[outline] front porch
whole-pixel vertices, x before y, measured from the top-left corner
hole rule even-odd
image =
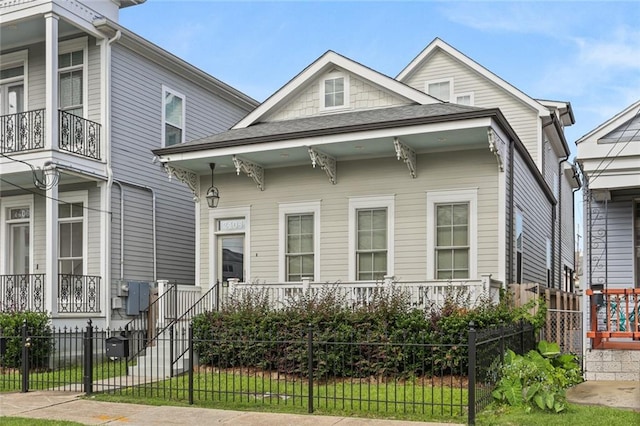
[[[46,148],[46,135],[45,128],[46,114],[45,109],[38,109],[29,111],[10,114],[0,116],[0,154],[22,153]],[[58,113],[58,123],[59,133],[57,149],[94,160],[101,160],[100,139],[101,125],[97,123],[72,114],[61,109]]]
[[[47,312],[49,304],[55,308],[54,317],[64,314],[101,314],[101,277],[97,276],[58,274],[55,305],[51,303],[52,292],[46,289],[46,274],[13,274],[11,275],[0,275],[0,308],[3,312],[20,311]]]

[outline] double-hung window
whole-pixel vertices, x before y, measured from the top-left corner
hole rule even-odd
[[[435,249],[436,253],[435,258],[436,279],[450,279],[469,278],[470,243],[469,232],[469,202],[463,202],[461,203],[441,203],[435,205],[436,213],[436,242]]]
[[[281,235],[280,246],[281,271],[280,280],[287,282],[298,282],[306,278],[316,282],[319,278],[319,246],[320,201],[315,201],[296,203],[283,203],[279,205]]]
[[[464,190],[434,191],[427,192],[427,265],[428,279],[444,280],[475,279],[476,275],[477,255],[477,189],[462,189]]]
[[[80,275],[84,275],[84,255],[85,213],[84,209],[86,202],[75,197],[60,203],[58,207],[58,223],[59,243],[58,262],[59,274]]]
[[[351,230],[349,238],[349,250],[350,254],[349,269],[349,276],[351,280],[366,281],[373,281],[382,280],[386,276],[393,275],[394,245],[394,196],[376,196],[372,197],[353,197],[349,199],[349,225]]]
[[[58,65],[59,85],[59,109],[80,117],[84,116],[85,78],[85,67],[86,37],[82,39],[61,43],[59,47]]]
[[[163,85],[163,95],[162,93],[163,103],[162,117],[163,125],[162,133],[163,141],[163,146],[167,147],[178,144],[183,143],[185,139],[185,119],[186,105],[185,96]]]

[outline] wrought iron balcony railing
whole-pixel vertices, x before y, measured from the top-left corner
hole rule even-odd
[[[58,313],[100,313],[100,284],[101,278],[97,276],[74,275],[60,274],[58,285]]]
[[[90,158],[100,160],[100,133],[101,125],[97,123],[69,113],[65,111],[59,111],[60,120],[59,133],[59,149]]]
[[[21,152],[44,148],[45,138],[44,132],[45,120],[45,109],[39,109],[30,111],[0,116],[0,153],[6,153]]]
[[[14,275],[0,275],[0,311],[5,312],[21,312],[25,311],[44,312],[45,308],[44,274],[16,274]]]

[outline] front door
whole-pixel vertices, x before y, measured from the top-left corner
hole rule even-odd
[[[10,274],[20,275],[25,274],[29,274],[30,262],[29,254],[30,250],[29,241],[30,241],[29,222],[25,223],[13,223],[9,224],[9,231],[10,263]]]
[[[0,115],[14,114],[19,113],[24,111],[24,87],[22,82],[17,83],[0,84]]]
[[[225,285],[228,284],[228,280],[234,278],[239,280],[239,282],[244,282],[244,234],[232,234],[228,235],[219,235],[217,238],[217,246],[218,250],[217,259],[218,268],[217,275],[217,280]]]

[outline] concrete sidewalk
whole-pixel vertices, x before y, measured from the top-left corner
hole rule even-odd
[[[567,391],[567,400],[571,403],[587,405],[596,405],[640,411],[640,382],[630,381],[586,381],[575,386]]]
[[[443,423],[435,423],[342,417],[235,411],[191,407],[159,406],[104,402],[81,398],[85,394],[79,393],[52,391],[37,391],[25,393],[0,393],[0,416],[9,416],[72,421],[88,425],[118,424],[135,425],[227,425],[247,426],[254,425],[265,426],[304,425],[323,426],[337,425],[346,426],[389,425],[387,426],[447,425]]]

